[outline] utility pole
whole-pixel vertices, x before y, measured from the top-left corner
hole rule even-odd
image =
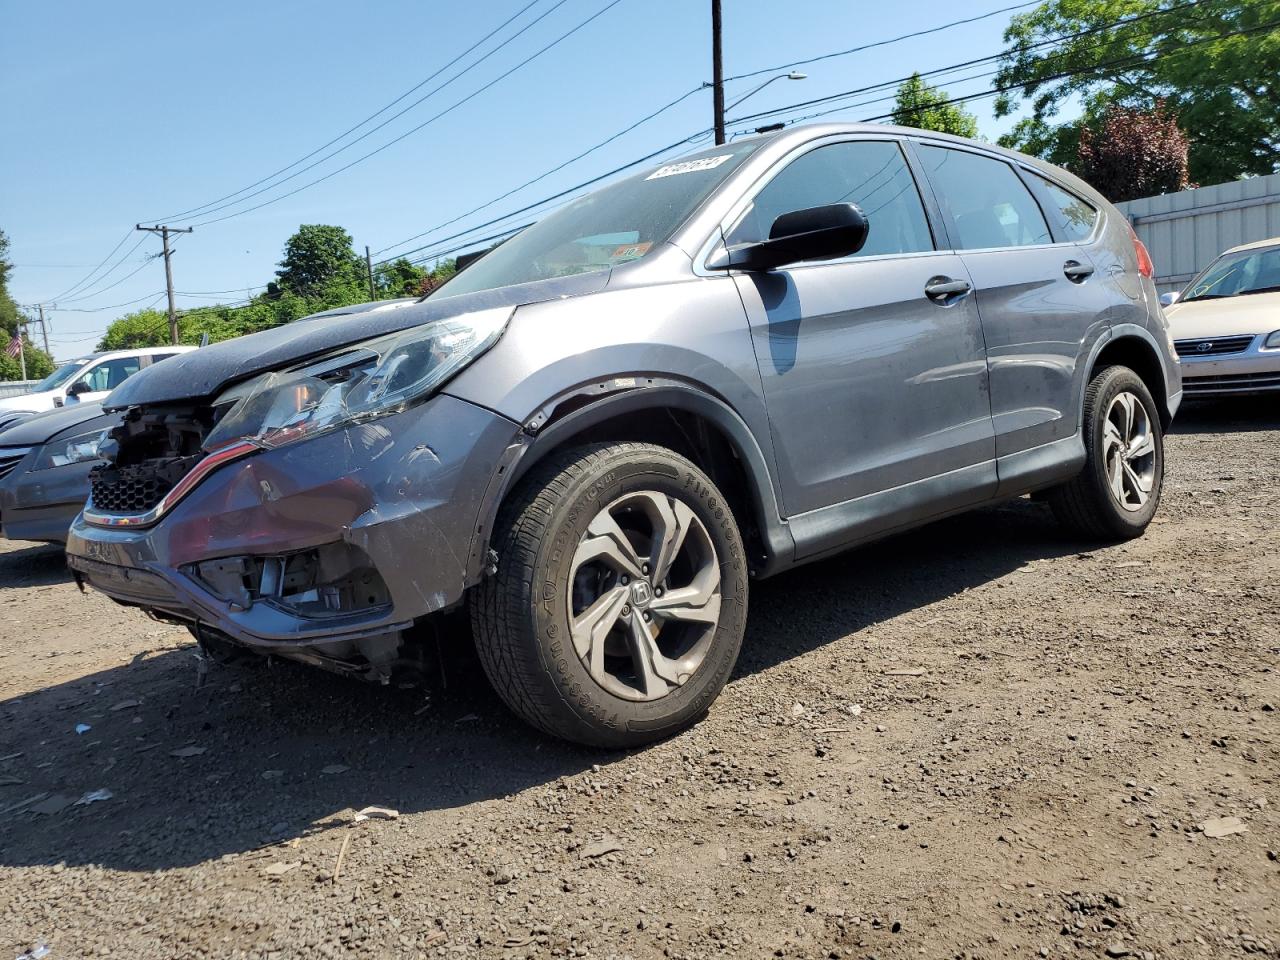
[[[158,225],[147,227],[138,224],[135,229],[142,231],[160,233],[162,237],[166,277],[166,285],[168,301],[168,315],[171,343],[176,345],[179,341],[171,265],[171,251],[169,241],[169,233],[192,233],[194,228],[175,228],[164,225]]]
[[[725,113],[723,79],[721,0],[711,0],[713,79],[712,85],[713,90],[714,141],[717,146],[725,143]]]
[[[368,283],[370,300],[372,301],[378,299],[376,294],[373,269],[371,258],[370,249],[367,244],[365,247]]]
[[[25,353],[24,344],[27,332],[24,328],[25,325],[20,322],[15,326],[19,343],[19,355],[21,370],[21,380],[27,381],[27,369],[25,359]]]
[[[37,304],[39,312],[39,320],[41,327],[45,353],[52,356],[50,350],[47,326],[47,322],[45,317],[43,304]]]

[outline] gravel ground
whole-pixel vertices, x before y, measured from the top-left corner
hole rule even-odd
[[[1225,957],[1280,954],[1280,782],[1277,763],[1280,402],[1252,402],[1187,410],[1168,444],[1166,501],[1144,540],[1105,549],[1063,540],[1042,506],[1025,500],[969,514],[755,586],[744,659],[706,721],[678,738],[633,754],[592,753],[534,735],[503,710],[464,647],[450,654],[443,688],[382,691],[289,665],[215,669],[199,691],[188,635],[74,588],[57,550],[17,543],[0,548],[0,959],[48,943],[51,959],[75,957],[768,957]],[[353,820],[367,804],[395,808],[398,819]],[[1243,831],[1215,837],[1219,818],[1237,818]]]

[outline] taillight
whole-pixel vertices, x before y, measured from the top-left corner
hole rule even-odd
[[[1147,249],[1130,225],[1129,231],[1134,248],[1140,275],[1147,278],[1154,279],[1155,273],[1153,262]]]

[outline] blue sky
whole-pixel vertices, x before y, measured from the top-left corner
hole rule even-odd
[[[73,2],[6,4],[0,40],[4,150],[0,152],[0,225],[12,242],[12,294],[22,304],[52,299],[89,273],[137,222],[149,223],[225,196],[301,158],[413,87],[527,5],[530,0],[437,4],[399,0],[362,4],[292,0],[202,4]],[[179,240],[173,260],[176,289],[192,293],[250,290],[271,279],[285,239],[302,223],[337,223],[376,251],[458,216],[577,155],[710,78],[708,0],[620,0],[582,29],[482,93],[372,158],[296,194],[239,216],[239,211],[295,189],[378,147],[466,97],[603,8],[610,0],[535,0],[530,8],[476,51],[373,122],[378,123],[449,78],[542,13],[547,15],[487,60],[358,144],[275,188],[219,211],[170,222],[189,224],[237,213]],[[879,40],[1012,5],[1016,0],[968,3],[916,0],[872,4],[826,0],[724,0],[726,75],[733,76]],[[860,87],[998,52],[1010,12],[938,33],[800,67],[807,80],[779,80],[749,100],[750,113]],[[54,355],[63,360],[92,348],[111,319],[150,303],[164,289],[163,262],[142,260],[159,249],[159,238],[148,236],[115,272],[66,296],[51,317]],[[565,169],[426,239],[438,239],[573,185],[709,126],[710,92],[702,91]],[[956,80],[989,68],[977,67],[941,80],[952,96],[987,88],[990,79]],[[972,104],[984,136],[995,139],[1011,122],[993,120],[990,99]],[[831,119],[861,120],[889,109],[888,101],[835,113]],[[241,299],[243,292],[179,297],[180,307]],[[729,103],[772,74],[729,83]],[[107,263],[122,258],[144,234],[136,234]],[[330,151],[368,130],[365,125]]]

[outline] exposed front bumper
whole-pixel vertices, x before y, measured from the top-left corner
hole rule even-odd
[[[444,394],[412,410],[227,463],[208,476],[153,527],[103,529],[77,517],[67,542],[68,564],[89,584],[120,601],[206,625],[245,645],[266,648],[317,646],[399,631],[419,617],[455,605],[480,571],[472,556],[474,535],[491,476],[520,427],[492,412]],[[194,566],[210,559],[277,557],[336,545],[366,559],[385,585],[387,601],[374,607],[306,615],[268,599],[247,603],[214,591]]]
[[[1261,349],[1265,336],[1257,336],[1244,352],[1199,359],[1193,355],[1180,357],[1183,380],[1184,398],[1213,397],[1262,393],[1280,391],[1280,349]]]

